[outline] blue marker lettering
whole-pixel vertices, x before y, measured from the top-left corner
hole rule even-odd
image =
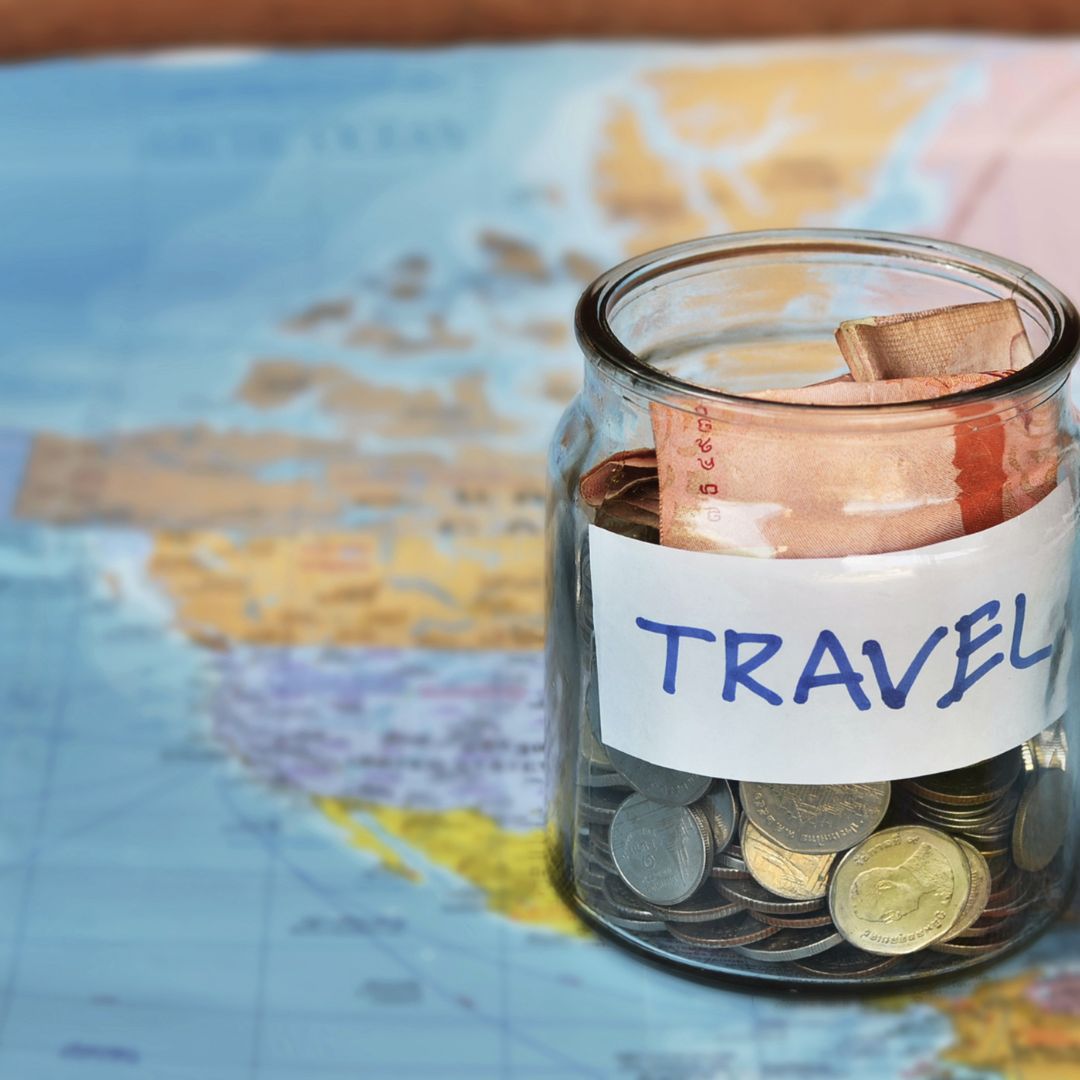
[[[735,700],[736,687],[740,684],[772,705],[780,705],[783,699],[775,692],[751,677],[749,673],[768,661],[782,647],[782,638],[773,634],[741,633],[728,629],[725,633],[725,677],[722,696],[725,701],[731,702]],[[758,644],[762,646],[751,658],[740,662],[738,655],[740,645],[745,644]]]
[[[679,655],[679,640],[684,637],[697,639],[714,643],[718,638],[710,631],[703,628],[661,623],[637,617],[636,626],[646,631],[666,635],[667,642],[663,689],[667,694],[676,694],[676,678]]]
[[[1030,667],[1050,657],[1053,651],[1053,645],[1048,645],[1027,657],[1021,656],[1020,647],[1026,613],[1026,597],[1025,593],[1019,593],[1015,598],[1015,618],[1010,653],[1010,662],[1014,668],[1023,669]]]
[[[871,708],[870,700],[860,686],[864,676],[854,670],[846,653],[835,634],[828,630],[821,630],[797,684],[793,700],[797,704],[805,704],[810,690],[824,685],[845,685],[853,702],[861,712]],[[829,674],[818,674],[817,670],[826,653],[830,653],[838,672]]]
[[[937,707],[943,709],[959,701],[968,689],[1004,660],[1004,654],[998,651],[972,672],[968,673],[968,660],[975,652],[1003,631],[1000,623],[995,623],[973,638],[972,631],[975,624],[984,619],[994,620],[1000,609],[1000,601],[991,600],[971,613],[960,618],[954,626],[960,636],[960,643],[956,651],[958,662],[952,688],[938,700]]]
[[[919,650],[898,684],[893,683],[886,664],[882,648],[877,640],[868,640],[864,643],[862,653],[869,659],[880,690],[883,703],[890,709],[903,709],[914,682],[935,647],[948,633],[947,627],[941,626],[934,630]]]

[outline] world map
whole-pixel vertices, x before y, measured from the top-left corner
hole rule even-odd
[[[945,236],[1016,258],[1080,296],[1080,221],[1070,208],[1080,167],[1080,44],[955,36],[748,45],[572,44],[281,54],[211,52],[36,64],[1,71],[0,342],[0,1080],[143,1077],[159,1080],[293,1080],[338,1077],[896,1078],[1055,1080],[1080,1073],[1080,923],[1077,911],[1025,952],[968,980],[886,998],[791,999],[698,985],[648,967],[589,935],[554,895],[543,861],[543,528],[545,444],[582,377],[571,312],[582,287],[604,267],[650,247],[713,232],[792,225],[871,227]]]

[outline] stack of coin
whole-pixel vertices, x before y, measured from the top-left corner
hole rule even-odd
[[[902,781],[903,806],[908,818],[931,826],[967,841],[988,860],[993,877],[1000,877],[1009,868],[1011,839],[1014,819],[1020,797],[1017,785],[1023,766],[1022,753],[1018,749],[963,769]]]
[[[1023,747],[962,769],[897,782],[834,785],[738,784],[654,765],[603,744],[593,723],[582,724],[600,752],[583,758],[579,772],[578,825],[575,866],[582,903],[598,918],[616,930],[648,940],[655,949],[702,964],[734,969],[793,964],[803,978],[848,980],[875,977],[898,964],[897,972],[933,970],[932,956],[984,957],[1004,949],[1023,935],[1046,893],[1046,872],[1065,842],[1071,787],[1061,726]]]

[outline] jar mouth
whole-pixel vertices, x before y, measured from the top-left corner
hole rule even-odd
[[[583,292],[574,315],[576,335],[587,359],[608,377],[634,393],[678,407],[678,401],[699,403],[712,402],[774,417],[819,414],[912,419],[913,415],[984,403],[990,409],[1008,399],[1049,396],[1063,384],[1080,350],[1080,317],[1070,299],[1055,286],[1026,266],[975,248],[926,237],[880,231],[794,228],[731,233],[692,240],[652,250],[620,263],[596,278]],[[656,368],[627,345],[611,324],[619,305],[662,284],[750,259],[782,259],[786,257],[806,262],[854,259],[869,269],[902,266],[947,278],[986,285],[987,293],[1027,301],[1044,318],[1049,342],[1033,362],[1013,374],[982,387],[929,400],[871,405],[825,405],[760,400],[705,385]]]

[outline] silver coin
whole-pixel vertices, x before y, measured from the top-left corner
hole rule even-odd
[[[1036,773],[1025,789],[1018,806],[1012,838],[1012,852],[1014,861],[1019,868],[1026,871],[1040,871],[1051,862],[1064,842],[1069,824],[1071,788],[1069,775],[1057,768]]]
[[[756,943],[737,947],[736,951],[745,956],[764,962],[786,962],[802,960],[818,955],[842,943],[844,938],[830,925],[826,927],[806,929],[785,929],[780,933]]]
[[[1050,769],[1067,770],[1068,762],[1068,739],[1061,718],[1028,741],[1022,748],[1025,770],[1030,773],[1042,769]]]
[[[606,857],[610,858],[610,844],[608,835],[606,831],[601,832],[602,826],[595,826],[595,831],[590,834],[589,839],[591,848]]]
[[[687,924],[714,922],[729,918],[746,910],[745,904],[709,897],[700,899],[695,897],[676,905],[663,909],[663,917],[668,923]]]
[[[604,881],[602,890],[604,898],[613,913],[621,917],[647,920],[657,918],[661,908],[644,900],[626,886],[618,876],[609,877]]]
[[[901,958],[897,956],[881,956],[867,953],[844,942],[822,954],[797,962],[800,969],[821,978],[850,979],[866,978],[879,974],[898,963]]]
[[[611,823],[610,840],[613,860],[621,878],[638,896],[654,904],[673,905],[689,898],[702,885],[712,861],[712,837],[702,821],[686,807],[665,805],[638,795],[631,795],[620,807]]]
[[[705,949],[730,948],[748,945],[768,938],[782,932],[777,928],[764,925],[744,914],[738,918],[724,920],[714,923],[685,925],[670,924],[666,927],[671,935],[685,944]]]
[[[586,866],[575,871],[575,877],[576,883],[580,886],[590,890],[598,891],[602,890],[607,877],[606,873],[594,868]]]
[[[712,783],[712,778],[684,772],[653,764],[611,747],[606,747],[608,756],[614,768],[626,778],[636,791],[650,799],[671,806],[685,806],[696,801],[704,795]]]
[[[714,849],[717,853],[723,852],[737,835],[739,814],[730,784],[725,780],[718,780],[713,787],[700,801],[697,805],[706,815],[713,835]]]
[[[694,923],[711,922],[730,917],[744,910],[744,905],[712,896],[691,898],[679,904],[663,907],[643,901],[617,878],[608,877],[603,886],[604,896],[618,915],[633,918],[660,918],[672,923]]]
[[[709,872],[711,877],[718,880],[738,880],[749,879],[751,876],[748,870],[740,870],[722,864],[720,865],[714,865]]]
[[[722,896],[744,904],[752,911],[762,912],[770,914],[789,914],[806,913],[823,909],[825,902],[821,899],[795,900],[780,898],[749,877],[745,879],[731,880],[724,879],[715,881],[715,886]]]
[[[613,820],[616,812],[625,800],[625,796],[622,792],[609,789],[593,789],[584,791],[578,801],[577,808],[579,820],[593,824],[610,824]]]
[[[854,784],[808,785],[741,782],[740,799],[745,816],[770,839],[790,851],[806,854],[829,854],[846,850],[872,834],[882,820],[889,806],[891,787],[889,782]]]
[[[638,933],[654,933],[666,931],[667,927],[664,922],[657,920],[642,920],[606,914],[602,916],[604,922],[621,929]]]
[[[583,787],[616,787],[629,790],[631,786],[622,775],[615,771],[596,768],[589,768],[579,779],[579,785]]]
[[[750,910],[752,917],[765,924],[782,928],[803,929],[817,928],[832,925],[831,914],[826,911],[820,911],[801,914],[777,915]]]
[[[583,862],[581,868],[604,874],[616,874],[617,872],[609,853],[593,847],[584,849],[582,856]]]

